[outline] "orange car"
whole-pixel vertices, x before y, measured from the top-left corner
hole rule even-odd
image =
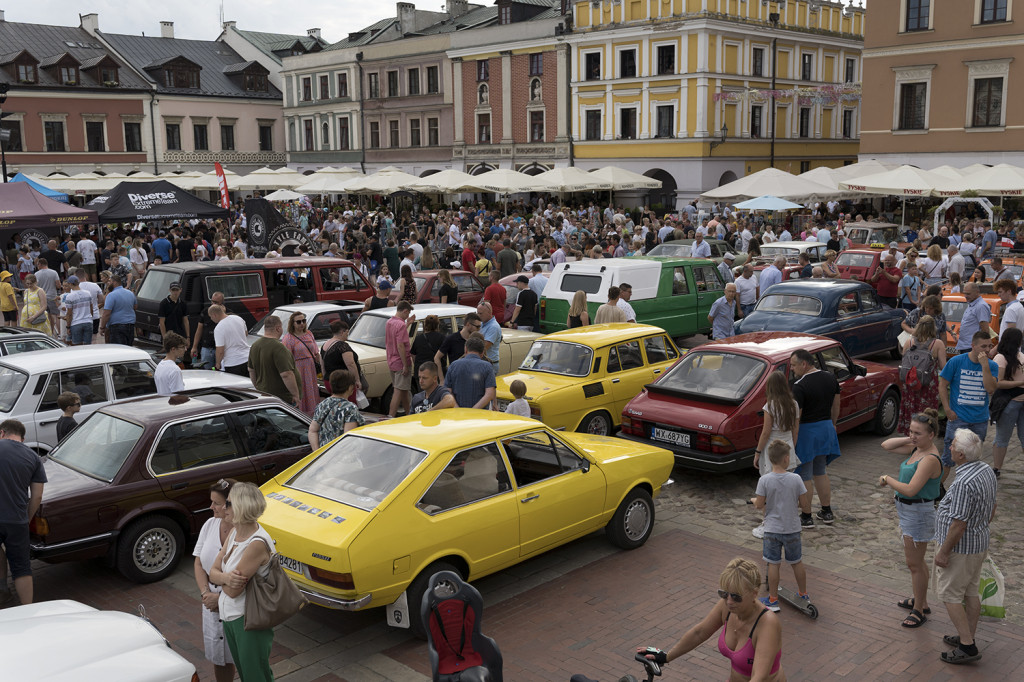
[[[946,319],[948,332],[946,338],[947,352],[955,351],[956,340],[959,336],[960,323],[968,305],[965,296],[961,293],[951,294],[946,292],[942,297],[942,305],[943,313]],[[999,321],[1004,305],[997,295],[990,293],[981,296],[990,306],[992,315],[989,323],[991,335],[995,336],[999,327]]]

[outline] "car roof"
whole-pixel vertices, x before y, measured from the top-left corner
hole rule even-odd
[[[424,278],[437,275],[440,269],[433,269],[431,270],[418,270],[413,273],[413,277],[419,277]],[[449,270],[449,273],[453,276],[457,274],[462,275],[474,274],[464,270]]]
[[[396,443],[420,450],[429,447],[436,450],[456,450],[475,445],[483,441],[505,437],[526,431],[544,429],[544,425],[535,420],[493,411],[464,408],[450,408],[381,421],[363,426],[350,433],[351,436],[360,435]]]
[[[147,423],[162,423],[184,417],[199,415],[218,410],[230,405],[232,411],[261,406],[275,406],[285,409],[284,405],[278,398],[264,394],[254,389],[247,390],[238,388],[209,388],[196,391],[179,393],[173,396],[152,396],[111,404],[100,408],[102,412],[131,421]]]
[[[865,289],[874,289],[869,285],[863,282],[851,280],[805,279],[782,281],[771,288],[773,294],[828,294],[832,295]]]
[[[345,311],[359,309],[363,307],[363,302],[339,301],[337,303],[321,302],[311,302],[288,304],[276,307],[272,312],[279,311],[301,312],[312,313]]]
[[[139,360],[152,361],[151,355],[142,349],[116,344],[97,344],[89,346],[56,348],[26,352],[3,358],[0,362],[19,370],[34,373],[65,369],[71,367],[90,364]]]
[[[824,242],[802,240],[804,241],[778,241],[762,244],[762,248],[784,247],[791,248],[805,248],[813,246],[824,246]]]
[[[50,336],[42,332],[32,329],[16,326],[4,326],[0,328],[0,340],[4,340],[4,337],[12,337],[21,338],[35,336],[35,337],[44,336]]]
[[[665,334],[664,329],[651,325],[632,323],[610,323],[604,324],[589,325],[572,329],[566,329],[541,337],[536,340],[554,340],[581,344],[593,348],[598,348],[658,333]]]
[[[802,348],[814,353],[839,343],[831,338],[797,332],[774,331],[770,332],[766,331],[738,335],[719,341],[708,342],[693,349],[689,353],[713,350],[732,352],[741,352],[766,357],[774,361],[787,360],[795,350]]]
[[[477,312],[475,307],[456,304],[423,303],[413,305],[413,313],[420,319],[427,315],[449,316],[452,315],[464,315],[470,312]],[[397,311],[397,306],[390,306],[388,307],[369,310],[361,314],[360,317],[367,316],[393,317]]]
[[[337,267],[354,266],[353,261],[329,257],[287,257],[289,258],[251,259],[224,261],[194,261],[178,263],[167,263],[152,267],[151,270],[180,272],[217,270],[276,269],[307,267],[337,263]]]

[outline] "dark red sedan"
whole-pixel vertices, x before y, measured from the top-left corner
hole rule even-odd
[[[867,423],[880,435],[888,435],[896,429],[900,403],[899,369],[865,361],[853,362],[839,343],[831,338],[791,332],[756,332],[698,346],[686,354],[656,381],[648,386],[624,408],[619,437],[653,444],[672,450],[679,465],[709,471],[728,472],[752,467],[754,452],[762,427],[767,379],[771,371],[783,371],[790,377],[789,360],[793,351],[801,347],[812,353],[819,368],[834,373],[842,388],[839,433]]]
[[[458,301],[448,301],[448,303],[457,303],[461,305],[476,307],[483,297],[484,287],[476,276],[468,272],[460,270],[451,270],[450,273],[458,289]],[[437,275],[438,270],[428,270],[412,273],[417,289],[417,298],[415,303],[440,303],[439,294],[441,283]],[[391,300],[397,301],[401,295],[403,281],[400,277],[389,296]]]

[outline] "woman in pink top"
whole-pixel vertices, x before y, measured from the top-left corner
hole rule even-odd
[[[308,329],[306,313],[301,312],[293,312],[289,319],[288,330],[281,340],[285,347],[292,353],[301,381],[298,408],[303,412],[311,416],[319,402],[318,374],[321,370],[320,365],[320,355],[314,336]]]
[[[718,631],[718,649],[731,663],[729,682],[763,681],[768,682],[783,682],[787,679],[781,667],[781,622],[776,614],[764,608],[757,598],[763,580],[756,564],[746,559],[737,558],[730,561],[721,575],[717,603],[700,623],[693,627],[669,650],[652,653],[650,649],[640,648],[639,652],[648,651],[647,657],[663,665],[691,651],[710,638]]]

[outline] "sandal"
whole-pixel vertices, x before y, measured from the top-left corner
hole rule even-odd
[[[912,597],[908,597],[896,603],[898,607],[910,610],[914,610],[915,606],[915,599]],[[927,607],[923,611],[923,615],[931,615],[931,609]]]
[[[912,609],[909,615],[901,623],[904,628],[916,628],[921,626],[927,621],[927,617],[922,614],[921,612],[916,609]]]
[[[943,642],[948,645],[956,647],[960,647],[961,641],[959,635],[945,635],[943,638]]]
[[[947,663],[954,664],[963,664],[979,660],[982,656],[980,652],[971,656],[958,647],[947,652],[942,652],[940,655],[941,660]]]

